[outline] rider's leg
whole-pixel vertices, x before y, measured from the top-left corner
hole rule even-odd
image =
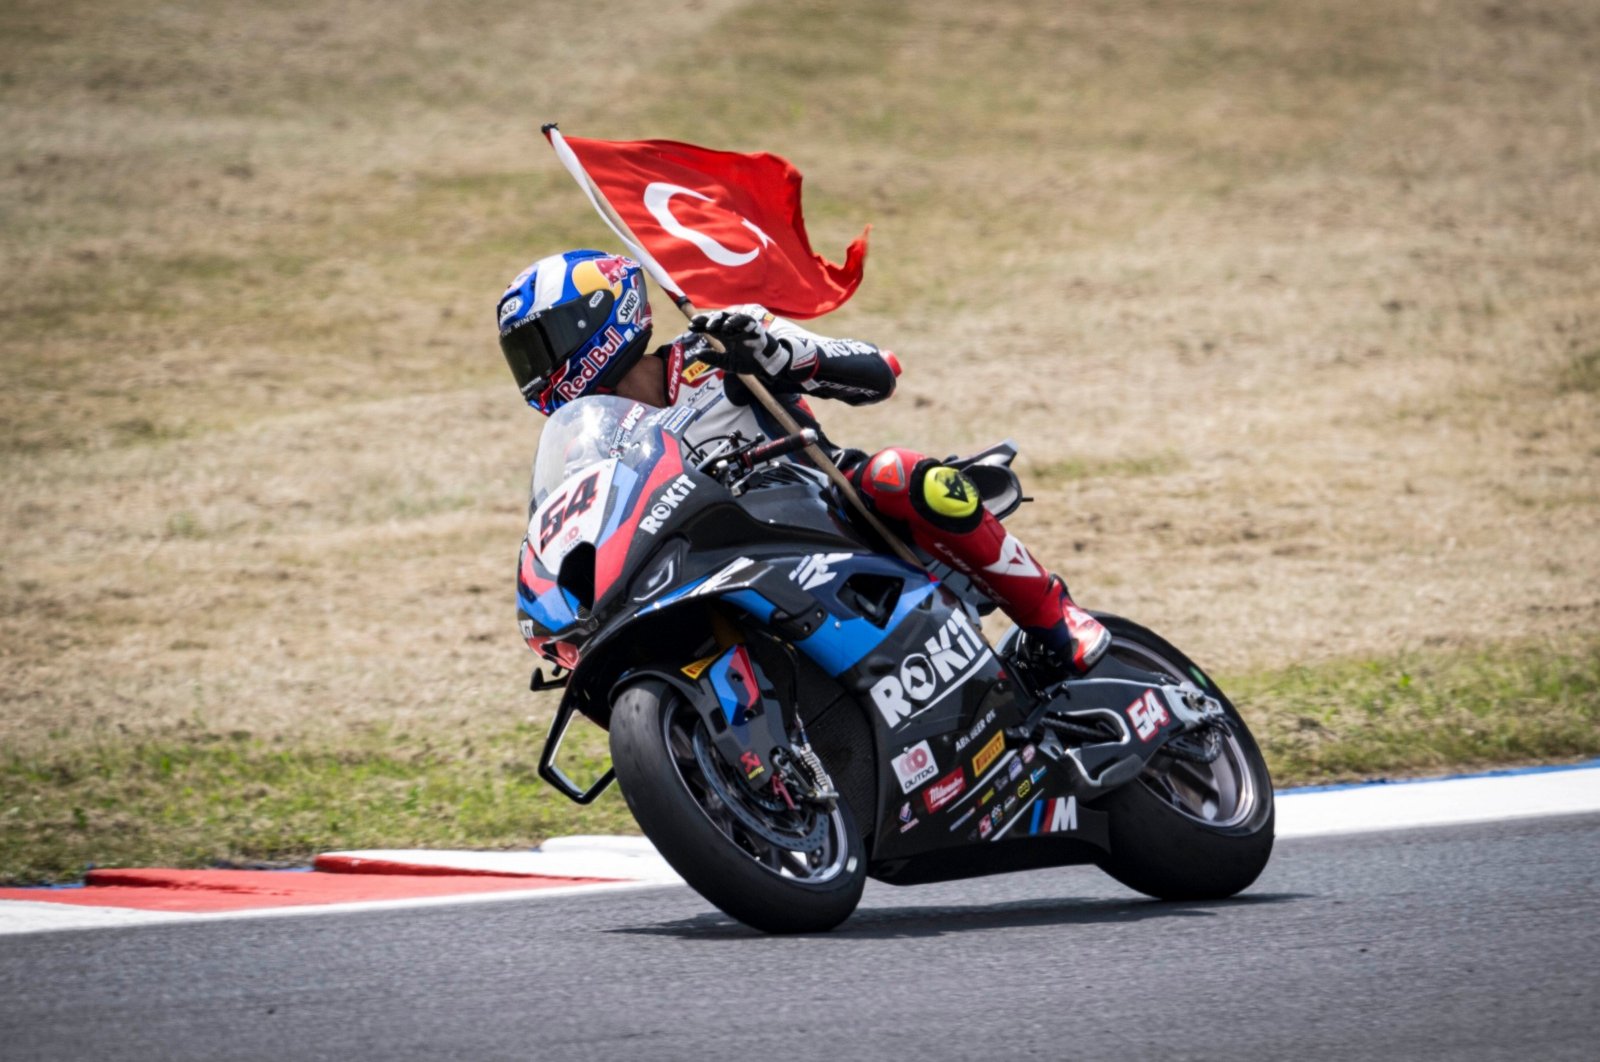
[[[967,575],[1039,644],[1050,650],[1063,664],[1080,673],[1092,666],[1110,645],[1110,633],[1102,624],[1072,602],[1063,579],[1047,572],[1020,541],[983,507],[976,485],[962,472],[904,448],[889,448],[860,463],[852,472],[852,480],[880,514],[908,525],[917,545]]]

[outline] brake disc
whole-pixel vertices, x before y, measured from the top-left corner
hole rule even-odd
[[[703,725],[696,725],[693,735],[693,749],[697,765],[708,785],[730,813],[743,825],[763,839],[780,848],[791,851],[809,853],[821,847],[826,839],[829,820],[827,816],[805,806],[793,810],[757,797],[741,784],[729,785],[723,775],[718,754],[710,744]],[[779,824],[768,821],[768,816],[792,820],[794,825],[787,832]]]

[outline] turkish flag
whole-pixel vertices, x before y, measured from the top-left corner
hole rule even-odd
[[[870,225],[847,249],[842,267],[815,253],[806,234],[801,207],[801,173],[785,159],[768,153],[740,154],[664,140],[616,142],[562,136],[552,125],[543,131],[576,178],[592,181],[641,246],[658,282],[709,308],[754,301],[781,315],[808,319],[835,310],[852,295],[861,282]]]

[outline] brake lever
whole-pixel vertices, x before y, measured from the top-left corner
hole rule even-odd
[[[806,428],[796,433],[776,439],[754,444],[728,454],[709,459],[701,464],[696,471],[706,472],[720,480],[733,469],[748,473],[756,466],[801,450],[816,443],[818,439],[817,430]]]

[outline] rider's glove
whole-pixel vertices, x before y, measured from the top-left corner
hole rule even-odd
[[[787,346],[767,331],[760,321],[747,314],[726,311],[698,314],[689,322],[690,331],[716,339],[723,347],[722,351],[712,350],[709,345],[697,354],[699,358],[718,368],[737,373],[756,374],[774,378],[781,376],[790,365],[791,353]]]

